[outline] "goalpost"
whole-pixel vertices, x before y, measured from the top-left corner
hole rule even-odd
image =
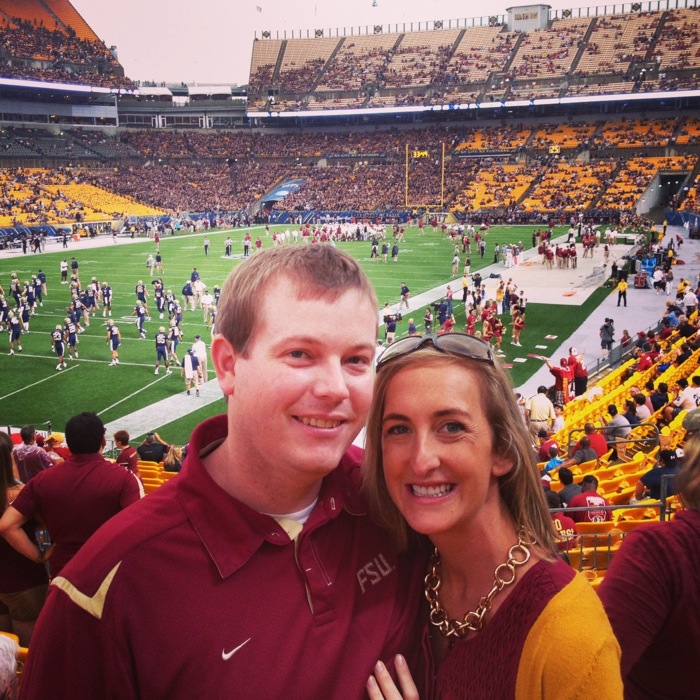
[[[410,149],[409,143],[406,143],[405,148],[405,208],[412,208],[435,209],[444,209],[445,160],[445,144],[441,143],[440,176],[440,199],[439,204],[419,203],[409,203],[410,166],[411,160],[418,160],[426,158],[431,158],[431,153],[427,150]]]

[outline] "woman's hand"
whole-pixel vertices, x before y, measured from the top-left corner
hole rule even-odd
[[[400,692],[384,664],[379,660],[375,666],[375,675],[370,676],[366,684],[369,700],[419,700],[419,695],[404,657],[398,653],[395,658],[394,663],[401,688]]]

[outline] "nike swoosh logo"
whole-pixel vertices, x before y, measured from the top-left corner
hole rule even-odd
[[[222,648],[222,659],[226,661],[230,659],[233,655],[248,643],[252,639],[249,638],[238,646],[231,650],[232,651],[227,652]]]

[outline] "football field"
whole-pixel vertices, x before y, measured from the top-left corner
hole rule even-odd
[[[184,394],[184,383],[177,368],[172,375],[154,375],[155,353],[154,336],[161,325],[168,326],[167,314],[162,321],[151,307],[151,321],[146,323],[147,339],[140,339],[132,314],[136,299],[134,288],[140,279],[152,290],[150,282],[158,276],[180,299],[183,286],[195,266],[211,292],[215,284],[222,285],[230,270],[244,261],[242,240],[246,229],[166,236],[159,242],[164,271],[151,276],[146,265],[147,256],[156,252],[153,239],[121,239],[115,244],[104,235],[98,248],[71,242],[65,251],[59,243],[49,243],[45,254],[16,254],[0,259],[0,282],[12,307],[14,303],[9,292],[10,273],[15,271],[23,282],[41,269],[47,276],[48,294],[30,322],[30,332],[22,337],[23,352],[8,356],[8,333],[0,334],[0,426],[34,423],[38,428],[50,420],[53,429],[62,431],[67,419],[80,411],[97,411],[105,423],[118,424],[121,417],[155,406],[148,425],[141,431],[131,430],[133,442],[157,424],[159,433],[169,442],[185,444],[193,427],[205,417],[224,411],[224,399],[200,401],[193,395],[188,405],[178,399],[176,413],[160,410],[162,400]],[[426,226],[426,234],[419,236],[417,228],[408,228],[396,263],[371,260],[369,241],[337,243],[361,262],[377,291],[380,306],[398,303],[401,282],[405,280],[414,297],[453,280],[457,329],[464,329],[465,314],[461,301],[461,271],[465,255],[460,254],[460,276],[450,277],[455,244]],[[84,287],[95,276],[100,283],[107,281],[113,290],[112,318],[121,330],[120,366],[111,366],[106,336],[106,322],[101,307],[79,339],[79,359],[67,361],[68,367],[58,373],[49,333],[64,320],[70,300],[69,286],[60,284],[60,261],[74,256],[79,264],[79,276]],[[504,338],[505,361],[531,351],[551,329],[554,319],[560,337],[566,338],[609,292],[598,288],[579,305],[528,303],[527,328],[522,337],[523,348],[511,348],[509,327]],[[486,257],[480,258],[472,243],[472,272],[492,263],[495,243],[530,242],[534,226],[493,226],[488,232]],[[177,351],[181,360],[197,333],[209,344],[210,333],[201,310],[185,311],[182,326],[185,338]],[[519,385],[539,367],[531,362],[513,364],[513,385]],[[274,245],[262,226],[251,228],[253,240],[260,234],[265,249]],[[262,298],[261,303],[270,304],[284,316],[284,300]],[[233,241],[233,257],[224,257],[224,240],[230,235]],[[417,328],[422,329],[423,307],[414,309]],[[406,333],[409,315],[405,313],[397,334]],[[206,234],[210,240],[209,256],[205,256],[203,242]],[[210,362],[209,379],[216,379]],[[555,237],[564,233],[562,228],[554,230]],[[342,324],[342,317],[329,322]]]

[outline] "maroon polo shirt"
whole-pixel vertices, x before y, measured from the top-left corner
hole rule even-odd
[[[206,420],[193,433],[187,458],[180,475],[110,521],[80,552],[53,585],[33,638],[22,686],[23,697],[79,700],[140,698],[178,700],[196,698],[302,698],[348,700],[366,698],[365,682],[378,658],[390,663],[397,651],[406,655],[418,678],[426,677],[419,651],[421,617],[418,613],[426,556],[396,553],[389,536],[371,522],[358,495],[360,450],[352,447],[334,472],[324,479],[317,504],[296,540],[292,541],[276,520],[247,507],[220,488],[207,473],[199,457],[204,448],[225,438],[228,422],[225,415]]]
[[[76,455],[37,475],[25,486],[12,504],[25,518],[30,519],[39,516],[47,528],[56,547],[50,559],[51,575],[56,576],[94,532],[115,514],[141,498],[142,488],[135,476],[98,454]]]

